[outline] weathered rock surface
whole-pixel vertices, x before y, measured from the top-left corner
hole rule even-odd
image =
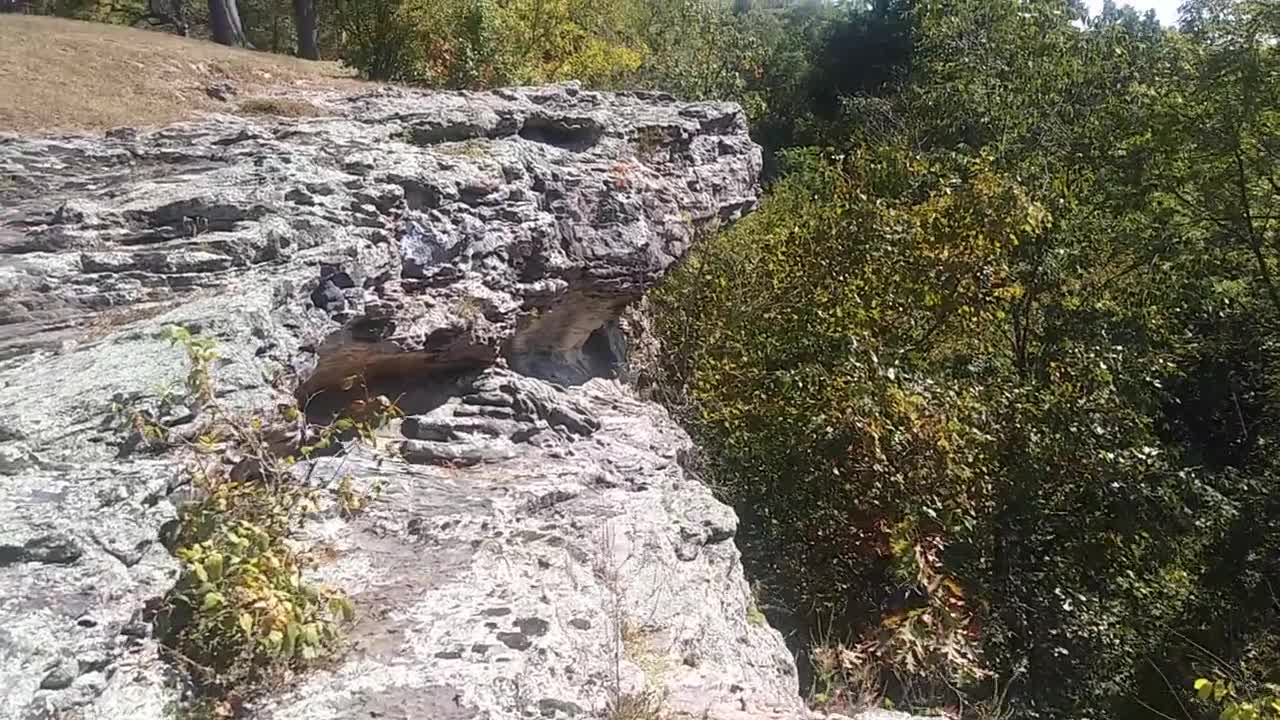
[[[282,121],[221,117],[150,131],[118,130],[104,137],[0,138],[0,570],[0,717],[160,718],[181,698],[182,682],[158,655],[146,608],[171,587],[178,569],[160,539],[186,480],[181,453],[149,450],[130,425],[130,408],[144,408],[171,428],[194,427],[191,409],[173,400],[186,372],[184,355],[165,341],[163,328],[179,324],[218,341],[217,390],[228,408],[269,407],[295,393],[316,414],[341,399],[343,378],[361,374],[371,390],[398,397],[407,415],[372,446],[316,461],[308,476],[326,487],[347,473],[362,487],[382,487],[367,511],[348,520],[329,507],[304,540],[325,551],[316,575],[352,594],[359,613],[343,656],[248,710],[262,718],[444,718],[599,717],[617,694],[653,692],[669,717],[803,717],[793,661],[775,630],[748,620],[750,597],[733,541],[737,520],[679,462],[690,442],[668,416],[612,378],[624,351],[617,317],[685,253],[698,230],[737,217],[755,204],[760,157],[734,105],[678,103],[662,95],[606,95],[560,86],[479,94],[379,90],[360,96],[308,96],[333,117]]]
[[[364,482],[382,484],[381,502],[355,520],[314,526],[315,539],[336,550],[336,562],[319,570],[326,580],[350,591],[367,611],[354,629],[355,646],[337,668],[310,674],[295,691],[258,711],[263,718],[341,718],[362,712],[417,708],[415,717],[601,717],[612,697],[660,692],[668,713],[698,717],[720,703],[763,710],[798,711],[794,662],[773,629],[748,622],[749,594],[733,544],[737,518],[683,471],[679,460],[689,443],[666,414],[611,380],[599,379],[564,389],[505,370],[492,369],[457,379],[444,404],[402,421],[402,432],[430,440],[405,440],[405,445],[429,444],[433,451],[389,459],[366,449],[317,463],[320,477],[350,472]],[[401,398],[410,412],[439,401],[439,387]]]

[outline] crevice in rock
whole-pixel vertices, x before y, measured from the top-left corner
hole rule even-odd
[[[21,546],[9,545],[0,545],[0,567],[26,562],[45,564],[64,565],[72,563],[81,557],[83,550],[75,540],[68,536],[55,534],[49,534],[29,540]]]
[[[462,338],[466,330],[458,328],[443,328],[437,334],[439,338],[429,339],[429,344],[438,347],[438,351],[429,350],[406,352],[390,342],[376,343],[350,341],[350,329],[341,333],[348,341],[332,340],[333,350],[319,352],[316,366],[305,382],[300,385],[297,394],[300,401],[305,404],[322,394],[343,395],[338,389],[351,377],[372,387],[385,385],[414,386],[427,382],[436,377],[491,365],[498,357],[496,348],[471,343]]]
[[[393,399],[399,397],[399,405],[406,413],[428,409],[439,404],[456,390],[456,378],[492,364],[497,358],[496,349],[470,345],[463,352],[450,356],[429,352],[403,352],[390,343],[346,343],[338,346],[334,352],[321,354],[314,371],[299,387],[296,393],[300,405],[311,416],[315,411],[325,415],[343,408],[353,400],[369,396],[385,395]],[[346,390],[341,389],[348,380],[354,380],[354,385]]]
[[[408,128],[407,133],[409,141],[416,145],[427,146],[448,142],[457,142],[486,137],[488,133],[487,127],[474,123],[425,122]]]
[[[604,129],[599,122],[589,117],[554,117],[543,115],[532,115],[525,120],[518,134],[523,139],[578,152],[587,150],[594,146],[603,134]]]
[[[618,325],[618,318],[627,301],[623,298],[605,298],[576,293],[553,308],[530,316],[517,331],[503,354],[510,367],[521,374],[568,385],[577,385],[596,377],[614,377],[625,358],[625,341]]]
[[[627,348],[625,335],[620,326],[619,319],[615,318],[591,333],[583,346],[582,353],[588,373],[593,377],[615,377],[625,364],[627,357]]]

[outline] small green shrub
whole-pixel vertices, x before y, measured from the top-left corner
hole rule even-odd
[[[352,0],[343,4],[338,17],[343,39],[342,59],[345,64],[357,70],[367,79],[382,81],[416,81],[423,48],[419,45],[416,30],[408,20],[404,0]]]
[[[204,425],[197,440],[188,444],[194,456],[190,479],[197,498],[179,509],[179,525],[173,545],[181,566],[180,576],[156,619],[157,629],[172,657],[190,672],[205,693],[243,696],[337,650],[343,625],[353,619],[354,606],[343,593],[315,584],[305,577],[309,559],[292,541],[317,508],[321,490],[298,480],[290,470],[298,460],[322,452],[340,452],[347,441],[372,441],[374,430],[400,414],[398,408],[384,396],[357,398],[334,421],[322,426],[309,424],[295,405],[281,405],[272,417],[231,413],[217,400],[211,370],[218,357],[213,340],[193,335],[184,328],[171,328],[167,336],[186,353],[190,366],[185,385],[190,398],[199,405]],[[343,476],[332,489],[340,512],[347,517],[367,507],[369,496],[356,490],[350,476]],[[348,378],[341,389],[351,391],[360,379]]]
[[[185,380],[188,396],[202,405],[208,405],[214,401],[214,391],[211,375],[211,366],[218,358],[215,341],[210,338],[194,335],[186,328],[179,326],[172,326],[166,329],[165,335],[172,345],[180,346],[186,354],[189,365],[188,375]]]
[[[182,577],[169,597],[168,642],[174,652],[204,684],[226,688],[257,681],[335,650],[341,624],[353,617],[351,601],[341,593],[312,584],[303,577],[307,559],[289,546],[288,540],[315,506],[314,491],[288,484],[273,487],[260,481],[238,481],[203,473],[196,480],[205,498],[183,509],[177,555],[182,563]]]

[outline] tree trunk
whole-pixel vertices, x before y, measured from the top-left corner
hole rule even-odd
[[[236,0],[209,0],[210,29],[214,41],[221,44],[231,46],[247,46],[242,24],[240,19]]]
[[[316,14],[316,0],[293,0],[297,36],[298,56],[312,60],[319,60],[319,55],[317,41]]]
[[[276,53],[280,52],[280,42],[281,38],[280,27],[280,23],[279,2],[273,0],[270,4],[271,11],[270,18],[272,30],[271,39],[271,52]]]

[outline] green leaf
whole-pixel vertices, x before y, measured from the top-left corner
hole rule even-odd
[[[207,611],[222,605],[224,602],[224,598],[221,593],[215,592],[210,592],[205,594],[201,606],[201,611]]]
[[[254,627],[254,618],[248,613],[241,613],[239,617],[239,625],[240,627],[246,635],[251,635]]]
[[[223,563],[224,559],[221,553],[211,553],[205,560],[203,564],[203,568],[207,575],[209,581],[216,581],[222,578],[223,570]]]
[[[286,657],[291,657],[295,655],[296,643],[301,631],[300,626],[295,622],[290,622],[286,628],[284,639],[281,648],[282,654]]]
[[[343,620],[350,623],[354,618],[354,607],[351,601],[346,596],[337,596],[331,600],[331,605],[336,606]]]
[[[1202,700],[1208,700],[1213,691],[1213,682],[1206,678],[1198,678],[1194,683],[1194,688],[1196,691],[1198,697]]]

